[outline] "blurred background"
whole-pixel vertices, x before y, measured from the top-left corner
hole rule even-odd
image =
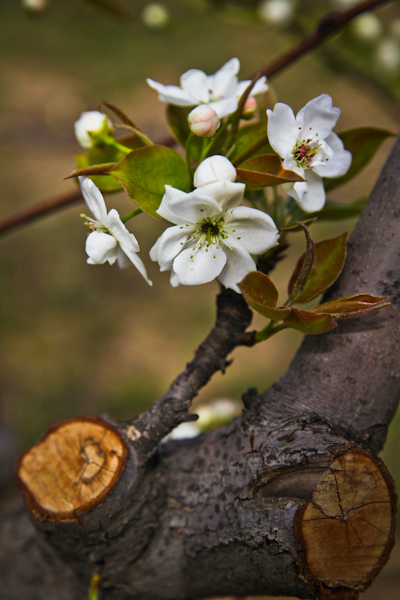
[[[74,190],[75,182],[62,180],[75,166],[74,154],[81,151],[73,135],[73,124],[84,110],[94,110],[103,99],[120,107],[155,141],[168,135],[163,106],[145,82],[146,76],[165,84],[178,84],[179,76],[190,68],[199,68],[210,74],[236,55],[241,61],[240,79],[249,78],[262,63],[267,64],[312,29],[324,11],[350,6],[352,0],[301,0],[235,1],[180,0],[158,3],[128,0],[0,0],[0,155],[1,165],[0,218],[35,203]],[[0,419],[6,435],[14,435],[18,451],[35,442],[55,419],[106,412],[119,419],[130,419],[161,395],[190,358],[214,322],[216,282],[200,287],[170,288],[169,277],[145,256],[164,226],[142,214],[129,224],[141,244],[141,254],[155,287],[150,289],[135,269],[120,270],[116,267],[86,265],[85,242],[87,231],[79,215],[85,207],[77,204],[0,239],[0,322],[2,342],[0,350]],[[336,131],[362,126],[384,127],[396,132],[399,128],[400,62],[400,3],[392,3],[351,23],[338,34],[271,80],[274,95],[297,111],[312,98],[326,91],[342,112]],[[216,398],[233,398],[238,401],[247,387],[266,388],[284,373],[303,337],[292,330],[252,349],[240,349],[234,352],[234,362],[225,375],[218,374],[195,402],[197,406]],[[388,139],[365,172],[333,195],[333,200],[352,201],[367,197],[393,142]],[[386,600],[399,599],[399,553],[394,553],[390,564],[365,598],[379,592]],[[304,244],[302,235],[294,234],[287,258],[271,275],[284,301],[288,277]],[[400,486],[400,418],[393,425],[382,457]],[[352,228],[354,221],[344,222],[312,226],[315,240],[333,236]],[[124,193],[105,198],[109,208],[114,205],[123,215],[133,210],[132,202]]]

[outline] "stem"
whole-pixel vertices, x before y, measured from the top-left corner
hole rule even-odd
[[[256,343],[267,340],[280,331],[288,327],[283,323],[275,325],[275,321],[271,321],[268,326],[266,326],[263,330],[256,332],[255,337],[255,341]]]
[[[125,223],[136,216],[142,213],[143,212],[142,209],[138,208],[133,211],[122,217],[121,216],[121,220],[124,224]]]
[[[115,148],[125,154],[132,152],[132,148],[130,148],[121,144],[116,140],[112,137],[111,136],[106,138],[105,143],[107,145]]]

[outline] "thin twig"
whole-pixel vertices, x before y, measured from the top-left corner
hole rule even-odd
[[[326,38],[339,29],[345,24],[362,13],[382,5],[387,4],[392,0],[365,0],[346,10],[328,13],[319,22],[314,32],[307,36],[290,50],[279,57],[262,70],[261,74],[270,78],[283,70],[319,44]],[[0,236],[10,232],[20,226],[33,221],[62,207],[66,207],[82,198],[80,193],[68,192],[62,196],[58,196],[54,199],[47,200],[0,220]],[[176,141],[170,138],[157,142],[161,145],[172,146]]]

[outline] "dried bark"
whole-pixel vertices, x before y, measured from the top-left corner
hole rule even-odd
[[[91,575],[100,573],[100,598],[111,600],[138,598],[157,600],[192,599],[209,596],[270,594],[314,598],[353,599],[373,580],[388,557],[393,542],[395,497],[393,483],[382,464],[374,456],[382,447],[399,398],[400,386],[400,295],[400,235],[400,143],[398,139],[349,244],[347,267],[329,297],[365,291],[382,295],[393,294],[393,306],[358,321],[348,321],[329,334],[307,337],[286,376],[260,396],[254,389],[244,394],[245,414],[229,426],[191,441],[159,443],[159,435],[185,416],[191,398],[196,392],[191,365],[161,401],[162,415],[151,413],[155,427],[146,428],[143,418],[133,423],[104,425],[117,428],[128,450],[126,466],[113,490],[90,508],[64,519],[31,511],[32,524],[21,507],[11,507],[0,516],[0,569],[5,600],[46,599],[78,600],[86,598]],[[235,308],[238,326],[232,348],[240,342],[248,319]],[[215,371],[223,365],[231,346],[218,342]],[[212,375],[206,352],[194,360],[206,365],[204,382]]]

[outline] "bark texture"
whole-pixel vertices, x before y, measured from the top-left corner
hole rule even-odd
[[[395,499],[393,483],[375,454],[381,451],[400,393],[400,234],[400,140],[394,148],[349,243],[347,266],[328,298],[359,292],[393,295],[393,306],[359,320],[344,322],[327,335],[307,337],[286,375],[262,395],[251,389],[244,396],[245,414],[227,427],[192,440],[159,443],[160,437],[185,416],[196,387],[225,365],[225,355],[241,341],[249,319],[239,300],[233,307],[234,343],[227,341],[221,328],[221,305],[212,339],[216,353],[210,362],[204,347],[151,413],[148,428],[144,416],[128,424],[107,423],[104,428],[115,427],[128,450],[126,464],[116,485],[88,510],[55,520],[31,510],[31,523],[20,504],[2,512],[0,519],[0,570],[5,600],[82,600],[86,598],[92,574],[100,574],[100,598],[115,600],[138,598],[152,600],[193,599],[210,596],[267,594],[327,599],[353,599],[373,580],[387,559],[393,542]],[[95,453],[86,454],[86,471],[103,451],[101,445]],[[82,447],[88,447],[84,433]]]

